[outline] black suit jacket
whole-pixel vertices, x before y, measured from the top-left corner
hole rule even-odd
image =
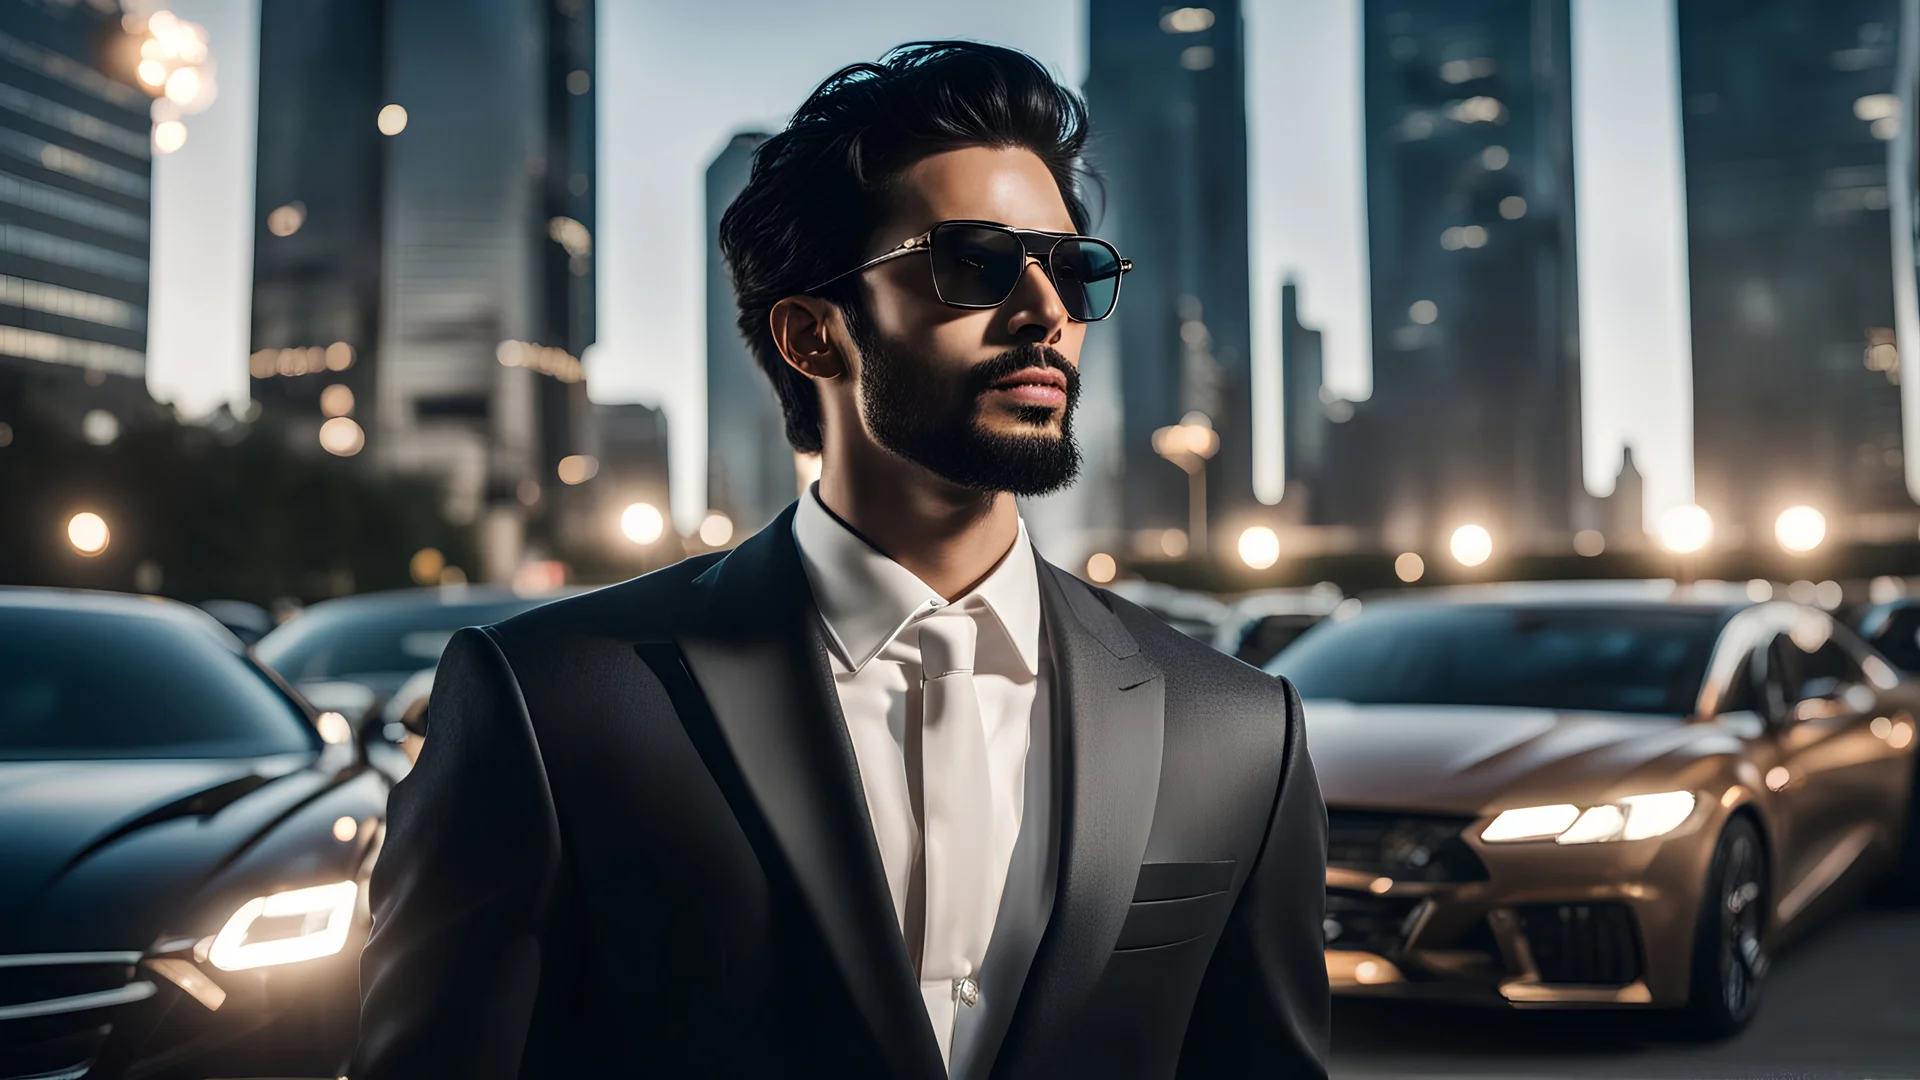
[[[363,1018],[353,1080],[804,1075],[920,1078],[945,1076],[891,903],[788,511],[725,557],[706,557],[455,636],[440,663],[421,760],[391,796],[389,831],[372,880],[374,931],[362,959]],[[1140,609],[1041,562],[1042,606],[1057,676],[1055,752],[1059,855],[1053,906],[1009,1022],[994,1034],[993,1077],[1324,1077],[1329,1001],[1321,949],[1326,820],[1304,739],[1299,701],[1286,683],[1195,643]]]

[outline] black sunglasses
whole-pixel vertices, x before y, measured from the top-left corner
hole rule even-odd
[[[923,251],[929,252],[936,296],[948,306],[971,309],[990,309],[1002,305],[1014,292],[1029,260],[1037,261],[1057,292],[1070,319],[1083,323],[1108,318],[1116,305],[1122,275],[1134,268],[1131,260],[1121,258],[1113,245],[1092,237],[1012,228],[985,221],[954,220],[942,222],[888,251],[804,291],[812,293],[892,259]]]

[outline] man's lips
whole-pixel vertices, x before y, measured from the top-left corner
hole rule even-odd
[[[988,388],[989,392],[1002,393],[1023,404],[1050,406],[1061,406],[1066,404],[1068,381],[1064,374],[1050,367],[1034,367],[1025,369],[992,383]]]

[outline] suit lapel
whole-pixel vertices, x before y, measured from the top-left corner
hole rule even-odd
[[[833,686],[826,647],[793,537],[791,508],[700,577],[708,596],[703,618],[675,640],[766,832],[777,845],[892,1076],[943,1076],[939,1052],[914,981],[907,951],[896,921],[851,745]]]
[[[1006,1035],[993,1074],[1008,1075],[1047,1037],[1065,1028],[1100,978],[1125,920],[1153,821],[1159,784],[1164,732],[1164,686],[1160,672],[1144,657],[1117,617],[1082,583],[1043,561],[1039,578],[1044,618],[1060,683],[1055,745],[1061,810],[1061,855],[1054,907],[1022,992],[1018,1011]]]

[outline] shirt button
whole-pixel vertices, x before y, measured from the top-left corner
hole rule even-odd
[[[979,1001],[979,988],[977,982],[970,977],[963,977],[955,981],[955,994],[958,1001],[968,1007],[974,1007]]]

